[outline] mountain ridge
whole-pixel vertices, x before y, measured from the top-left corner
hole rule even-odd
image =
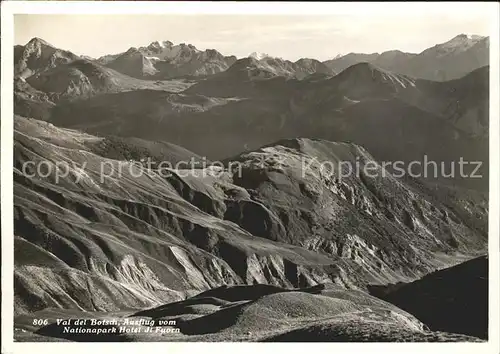
[[[437,81],[445,81],[459,78],[476,69],[489,64],[489,37],[473,35],[460,34],[447,41],[426,49],[417,54],[413,53],[405,53],[398,50],[392,50],[380,53],[365,54],[361,53],[352,53],[330,60],[324,61],[323,63],[338,72],[343,70],[352,65],[361,62],[369,62],[388,70],[398,73],[408,75],[412,77]]]
[[[478,68],[489,64],[489,37],[483,36],[460,34],[449,40],[426,49],[419,53],[406,53],[399,50],[391,50],[380,53],[365,54],[361,53],[351,53],[321,62],[314,59],[299,59],[294,62],[260,53],[251,53],[249,57],[258,57],[259,61],[274,61],[281,62],[276,69],[283,75],[288,76],[297,71],[300,78],[313,73],[336,74],[352,65],[361,62],[369,62],[384,69],[413,77],[441,81],[456,79]],[[122,53],[104,55],[94,61],[133,77],[152,79],[166,79],[182,77],[203,77],[225,71],[239,59],[235,56],[225,56],[214,49],[199,50],[191,44],[182,43],[175,45],[170,41],[155,41],[146,46],[130,48]],[[40,68],[29,69],[26,62],[15,58],[17,75],[29,76],[34,72],[38,72],[55,66],[62,62],[66,63],[80,57],[70,52],[58,49],[39,38],[34,38],[24,46],[15,46],[15,57],[30,56],[29,52],[40,52],[39,46],[51,48],[48,55],[53,57],[52,62],[46,63]]]

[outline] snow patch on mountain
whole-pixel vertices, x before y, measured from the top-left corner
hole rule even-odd
[[[485,38],[481,36],[475,35],[471,35],[461,34],[446,42],[436,46],[446,52],[453,51],[451,52],[463,51],[467,50]]]
[[[261,60],[266,58],[270,58],[269,54],[257,52],[254,52],[252,53],[248,56],[257,60]]]

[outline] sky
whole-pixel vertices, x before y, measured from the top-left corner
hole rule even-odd
[[[366,16],[344,15],[209,15],[127,15],[61,14],[57,15],[35,14],[14,15],[14,44],[26,44],[32,37],[39,37],[59,48],[72,51],[76,54],[94,57],[122,52],[131,47],[147,46],[154,41],[169,40],[175,44],[184,43],[192,44],[199,49],[215,49],[225,55],[247,56],[254,51],[294,61],[304,57],[326,60],[349,52],[370,53],[396,49],[408,52],[418,53],[436,44],[445,42],[459,34],[489,35],[489,22],[478,14],[448,12],[448,15],[390,15]]]

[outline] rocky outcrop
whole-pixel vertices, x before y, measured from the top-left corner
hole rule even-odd
[[[108,55],[98,59],[99,62],[122,73],[136,78],[161,79],[165,79],[183,77],[202,77],[224,71],[236,61],[236,57],[232,56],[225,56],[213,49],[208,49],[204,51],[199,50],[192,45],[183,43],[176,45],[169,41],[164,41],[160,42],[156,41],[145,47],[135,48],[131,48],[123,53],[112,55]]]

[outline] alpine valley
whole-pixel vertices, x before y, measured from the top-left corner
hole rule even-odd
[[[96,58],[78,55],[37,38],[14,48],[14,239],[15,340],[21,341],[487,341],[488,237],[489,37],[461,35],[420,52],[352,53],[322,62],[308,57],[293,61],[258,53],[240,58],[165,40]],[[398,176],[385,162],[398,161],[406,165],[425,158],[445,167],[447,175]],[[346,164],[371,167],[372,173],[344,174],[345,170],[325,167]],[[480,178],[449,173],[460,159],[476,163],[465,171]],[[169,163],[168,173],[163,175],[157,166],[161,162]],[[133,321],[133,330],[120,330],[124,321]],[[64,324],[56,319],[82,320]],[[157,329],[147,330],[153,320]],[[187,161],[196,162],[189,171]],[[40,325],[34,319],[48,319]],[[155,162],[150,169],[144,161]]]

